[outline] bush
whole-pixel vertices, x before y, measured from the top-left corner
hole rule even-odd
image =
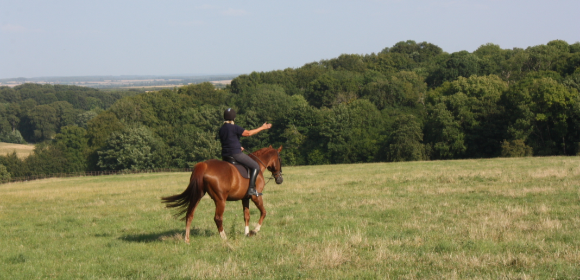
[[[0,183],[5,183],[10,181],[11,177],[10,173],[7,170],[5,166],[0,164]]]
[[[519,139],[515,139],[517,140],[508,141],[504,140],[502,143],[501,148],[501,156],[504,157],[521,157],[532,156],[533,154],[533,149],[529,146],[526,145],[523,140]]]
[[[0,133],[0,142],[12,143],[19,144],[25,144],[27,143],[22,136],[20,132],[21,131],[15,130],[14,131],[8,132],[4,132]]]

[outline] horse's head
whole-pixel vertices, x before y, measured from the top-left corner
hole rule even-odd
[[[279,184],[283,183],[282,168],[282,160],[280,155],[281,149],[282,151],[282,146],[281,146],[277,149],[273,149],[276,153],[276,154],[270,161],[270,163],[267,168],[273,175],[277,184]],[[272,149],[272,146],[268,147]],[[274,154],[273,151],[272,154]]]

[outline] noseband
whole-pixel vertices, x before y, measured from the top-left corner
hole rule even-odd
[[[276,172],[272,172],[273,177],[277,179],[282,177],[282,160],[280,155],[278,151],[277,153],[279,161],[280,170]],[[261,161],[258,157],[252,154],[248,154],[257,160],[263,165],[267,168],[268,166]]]

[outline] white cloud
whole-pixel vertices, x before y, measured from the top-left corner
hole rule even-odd
[[[247,14],[247,12],[245,10],[241,9],[234,9],[230,8],[227,10],[222,12],[223,15],[232,16],[242,16]]]
[[[30,29],[20,25],[8,24],[3,24],[5,25],[0,25],[0,31],[6,33],[21,33],[34,32],[38,32],[42,30],[37,29]]]

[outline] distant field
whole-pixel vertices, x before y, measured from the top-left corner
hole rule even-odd
[[[132,86],[122,87],[120,88],[133,89],[140,89],[148,91],[154,91],[168,88],[181,87],[186,85],[179,85],[171,84],[169,85],[149,86]],[[220,80],[216,81],[210,81],[210,84],[211,83],[217,87],[223,87],[230,84],[232,80]]]
[[[21,158],[25,158],[29,156],[33,151],[34,149],[34,145],[28,144],[25,145],[19,144],[6,143],[0,142],[0,155],[12,154],[15,150],[16,152],[18,157]]]
[[[191,245],[183,242],[184,222],[174,219],[158,198],[184,191],[190,173],[160,173],[42,180],[0,185],[0,278],[5,279],[135,279],[297,279],[577,279],[580,274],[580,157],[529,158],[363,164],[284,168],[285,178],[283,185],[267,184],[263,198],[268,214],[259,235],[249,238],[243,237],[243,216],[241,202],[228,202],[224,219],[228,241],[221,241],[213,220],[215,206],[207,195],[201,202],[194,217]],[[252,229],[259,216],[257,209],[251,204]]]

